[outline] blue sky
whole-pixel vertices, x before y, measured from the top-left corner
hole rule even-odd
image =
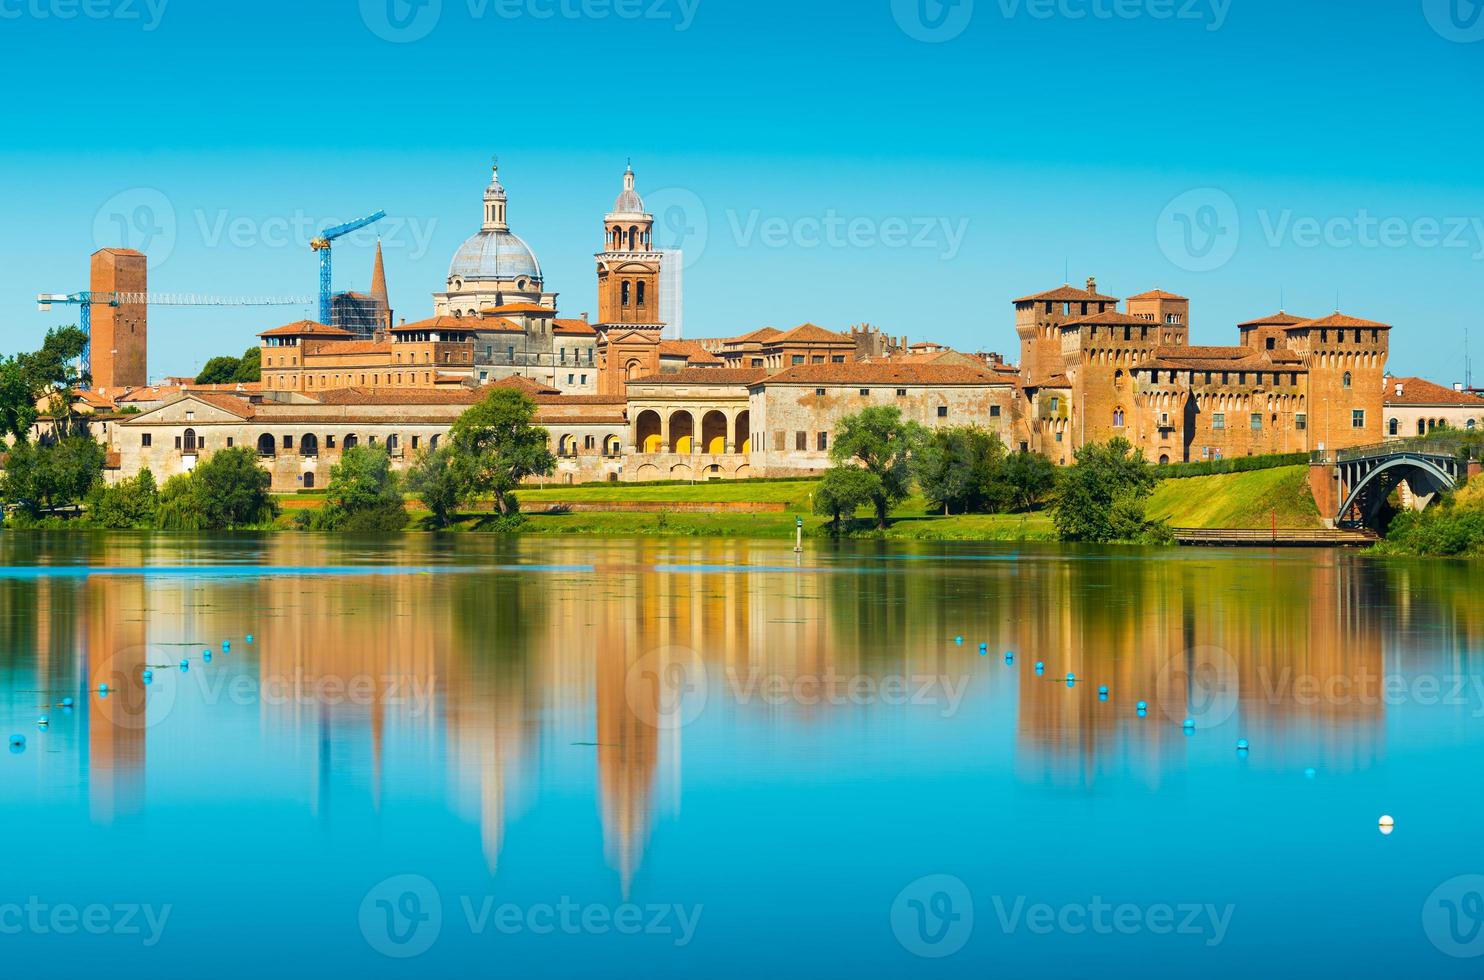
[[[318,266],[306,243],[313,227],[381,209],[389,282],[398,317],[426,317],[457,245],[477,228],[490,155],[499,153],[513,228],[533,246],[566,315],[596,309],[592,254],[629,157],[667,245],[685,236],[687,336],[734,334],[766,325],[875,323],[890,333],[1012,353],[1011,298],[1092,275],[1115,296],[1159,286],[1191,296],[1194,343],[1235,343],[1234,323],[1278,308],[1319,316],[1335,308],[1394,323],[1392,371],[1461,381],[1466,327],[1484,366],[1484,319],[1476,311],[1484,254],[1483,148],[1476,100],[1484,82],[1484,6],[1462,0],[960,0],[870,0],[833,4],[752,0],[358,0],[230,4],[200,0],[0,0],[0,75],[9,98],[0,169],[6,207],[0,229],[0,348],[26,349],[66,314],[36,312],[34,293],[84,288],[88,254],[100,245],[149,245],[152,290],[230,295],[312,295]],[[209,355],[246,348],[257,331],[313,312],[311,308],[157,309],[151,311],[151,374],[193,373]],[[336,289],[368,286],[374,235],[336,246]]]

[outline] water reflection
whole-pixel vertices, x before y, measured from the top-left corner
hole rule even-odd
[[[1065,793],[1088,792],[1113,773],[1153,789],[1187,778],[1193,746],[1211,731],[1261,740],[1251,768],[1300,771],[1321,759],[1329,774],[1365,770],[1386,758],[1389,711],[1417,699],[1415,688],[1389,699],[1386,678],[1472,677],[1467,652],[1484,634],[1484,616],[1461,566],[1378,563],[1335,552],[1113,552],[864,545],[794,557],[770,543],[570,542],[415,536],[391,544],[290,535],[196,542],[161,537],[5,535],[0,583],[0,680],[9,730],[30,731],[38,713],[53,723],[9,769],[34,768],[35,782],[7,778],[2,794],[15,801],[31,791],[78,803],[98,826],[139,816],[157,789],[169,799],[188,793],[175,766],[150,779],[153,764],[226,739],[253,744],[262,764],[282,771],[290,797],[328,827],[342,807],[379,811],[391,797],[431,795],[480,832],[483,865],[498,872],[509,826],[553,788],[590,793],[607,863],[625,897],[641,874],[658,815],[680,819],[687,739],[758,739],[805,746],[814,730],[844,766],[869,756],[888,767],[925,735],[959,747],[1002,733],[1012,741],[1015,779]],[[200,575],[49,577],[38,566],[197,566]],[[361,566],[377,574],[348,576],[212,574],[254,562],[268,567]],[[846,725],[847,748],[822,732]],[[726,753],[713,751],[706,764],[725,768]],[[1148,700],[1148,718],[1134,715],[1134,700]],[[809,758],[780,760],[807,770]]]

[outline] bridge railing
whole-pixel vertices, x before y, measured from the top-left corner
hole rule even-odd
[[[1385,456],[1407,453],[1474,459],[1484,458],[1484,436],[1478,433],[1440,432],[1425,436],[1394,439],[1381,443],[1350,447],[1338,450],[1321,450],[1311,453],[1311,462],[1317,464],[1340,463]]]

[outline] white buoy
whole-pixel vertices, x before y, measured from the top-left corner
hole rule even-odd
[[[1389,815],[1382,815],[1378,821],[1378,828],[1383,835],[1389,835],[1393,832],[1395,823],[1393,818]]]

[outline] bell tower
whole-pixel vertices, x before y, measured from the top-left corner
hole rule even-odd
[[[664,325],[659,316],[660,299],[659,292],[663,255],[652,247],[653,215],[645,211],[643,200],[635,189],[635,175],[630,165],[624,173],[622,190],[604,221],[604,249],[596,254],[598,287],[597,347],[600,363],[598,383],[601,394],[623,396],[626,380],[659,373],[659,346]]]

